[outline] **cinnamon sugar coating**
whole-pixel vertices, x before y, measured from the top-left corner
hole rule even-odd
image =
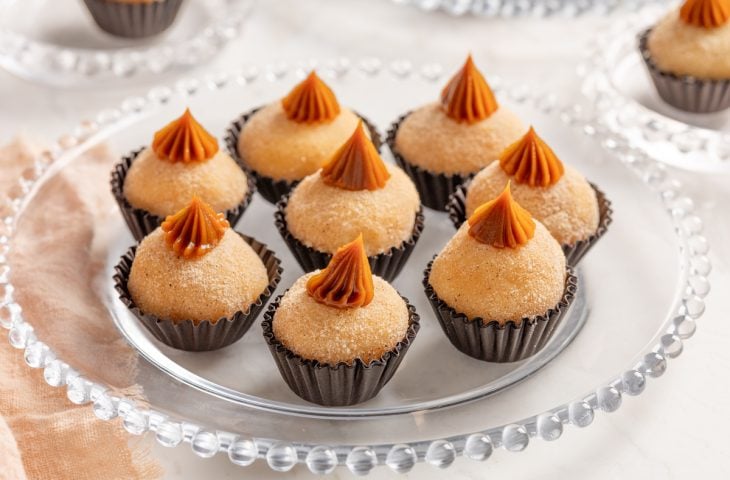
[[[308,279],[320,271],[315,271],[300,277],[283,297],[273,319],[272,327],[275,337],[287,348],[303,358],[333,365],[342,362],[350,364],[359,357],[365,363],[379,358],[392,349],[405,338],[408,327],[409,316],[406,304],[394,288],[380,277],[373,276],[374,294],[372,301],[367,305],[362,307],[342,309],[319,303],[308,294],[306,287]]]
[[[416,213],[421,205],[418,193],[410,178],[399,167],[389,164],[384,164],[391,175],[384,187],[376,190],[347,190],[327,185],[318,172],[307,177],[295,187],[290,197],[286,211],[287,226],[291,234],[307,246],[323,252],[334,253],[337,249],[362,233],[367,255],[372,256],[398,246],[412,235]]]
[[[247,178],[245,173],[227,153],[220,151],[207,161],[186,163],[160,160],[150,147],[139,154],[130,167],[124,182],[124,196],[133,207],[142,209],[162,218],[175,213],[186,206],[192,197],[196,194],[216,211],[221,212],[235,207],[241,202],[248,191]]]
[[[505,148],[516,141],[526,132],[527,128],[517,116],[506,108],[502,106],[484,120],[474,123],[459,123],[448,117],[439,102],[434,102],[413,111],[402,122],[398,130],[395,141],[396,147],[405,160],[433,173],[442,173],[450,175],[475,173],[499,156]]]
[[[287,117],[280,100],[264,107],[253,115],[244,126],[238,141],[238,150],[240,155],[251,168],[260,174],[278,180],[295,181],[313,173],[326,163],[337,150],[352,134],[359,122],[359,117],[347,108],[341,107],[340,112],[334,119],[325,123],[300,123],[291,120]]]
[[[597,199],[593,189],[585,178],[576,170],[568,165],[564,165],[564,174],[554,185],[547,187],[531,187],[527,184],[511,183],[512,198],[544,225],[560,244],[568,245],[587,238],[596,232],[600,217]],[[476,175],[469,185],[466,198],[466,213],[469,217],[479,206],[500,194],[506,184],[511,178],[500,168],[499,161],[495,161]]]
[[[469,225],[465,223],[434,260],[429,280],[437,295],[451,307],[473,319],[478,317],[487,321],[496,320],[503,324],[509,321],[519,322],[523,318],[541,315],[557,305],[563,296],[566,271],[566,262],[561,247],[542,224],[536,221],[535,236],[524,245],[515,249],[506,248],[501,249],[478,242],[468,234]]]
[[[187,259],[175,254],[166,243],[164,233],[158,228],[142,240],[137,250],[128,281],[128,286],[132,299],[142,311],[173,322],[186,320],[215,322],[221,318],[230,316],[239,310],[244,311],[254,302],[269,284],[266,268],[260,258],[242,238],[229,228],[218,245],[203,256],[195,259]]]

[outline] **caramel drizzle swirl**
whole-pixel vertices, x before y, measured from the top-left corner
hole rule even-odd
[[[319,303],[340,309],[361,307],[367,305],[372,301],[374,294],[373,280],[370,266],[365,251],[362,235],[361,233],[355,240],[341,247],[336,251],[327,267],[318,273],[310,277],[306,286],[308,294]]]
[[[189,204],[178,212],[167,217],[160,227],[165,235],[165,240],[170,249],[179,256],[189,259],[201,257],[210,251],[220,242],[230,225],[223,213],[216,213],[211,206],[202,201],[198,196],[194,196]]]
[[[183,115],[170,123],[155,133],[152,145],[152,149],[160,159],[169,161],[174,163],[179,162],[187,163],[204,161],[213,157],[219,149],[217,140],[200,125],[192,115],[189,109],[186,109]]]
[[[331,121],[340,113],[340,106],[332,90],[312,71],[306,78],[292,89],[290,93],[281,100],[283,109],[290,120],[300,123],[319,123]]]
[[[441,96],[441,104],[447,116],[459,122],[474,123],[484,120],[494,113],[499,107],[493,92],[483,76],[475,65],[470,54],[464,65],[450,80],[442,91]]]
[[[719,27],[727,23],[730,18],[730,0],[686,0],[680,10],[680,18],[687,24],[703,28],[710,29]]]
[[[468,220],[469,228],[468,232],[470,236],[479,242],[498,248],[510,248],[514,249],[526,244],[534,235],[536,225],[528,211],[515,202],[511,194],[509,181],[502,193],[497,197],[479,207]]]
[[[373,191],[384,187],[390,175],[376,148],[366,134],[361,120],[353,134],[335,153],[329,162],[323,166],[320,174],[325,184],[342,189],[355,191],[364,190]]]
[[[513,177],[518,184],[527,184],[531,187],[548,187],[558,182],[564,173],[564,165],[553,151],[536,133],[532,126],[529,131],[519,140],[506,148],[499,158],[500,166],[504,172]]]

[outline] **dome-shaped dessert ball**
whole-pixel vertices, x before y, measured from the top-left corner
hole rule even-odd
[[[275,336],[287,349],[304,358],[332,365],[342,362],[348,364],[359,358],[366,363],[379,358],[392,349],[405,338],[409,325],[409,314],[406,304],[394,288],[380,277],[373,276],[373,298],[367,305],[354,308],[336,308],[316,301],[307,291],[307,281],[321,271],[315,271],[300,277],[282,298],[273,320],[273,331]]]
[[[131,297],[142,312],[154,315],[162,319],[174,321],[192,320],[198,322],[206,320],[214,322],[224,317],[228,317],[238,311],[246,311],[257,299],[269,284],[266,268],[257,254],[236,232],[228,228],[215,246],[199,257],[188,258],[176,252],[166,241],[166,235],[160,227],[141,241],[137,249],[128,281],[128,287]]]
[[[481,318],[487,321],[496,320],[502,323],[509,321],[517,322],[523,318],[541,315],[558,304],[564,293],[566,262],[561,247],[542,224],[535,222],[534,235],[525,244],[515,248],[499,248],[479,242],[469,234],[469,224],[465,222],[434,260],[429,278],[429,282],[438,296],[452,308],[472,319]]]
[[[217,212],[232,209],[241,203],[248,192],[247,176],[239,165],[225,152],[219,151],[210,159],[200,162],[172,162],[159,159],[152,148],[148,148],[141,152],[131,165],[124,182],[124,196],[133,207],[145,210],[160,217],[172,214],[184,207],[193,195],[197,194],[213,207]]]

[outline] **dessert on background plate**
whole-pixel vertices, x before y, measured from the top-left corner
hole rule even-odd
[[[639,38],[639,48],[652,80],[661,98],[669,104],[681,110],[697,113],[712,113],[730,108],[730,0],[685,0],[679,9],[674,9],[655,25],[642,33]]]
[[[103,30],[113,35],[130,38],[143,38],[153,36],[162,33],[172,25],[184,0],[83,0],[97,25]]]
[[[157,228],[165,217],[174,213],[186,206],[192,196],[197,195],[216,211],[224,211],[229,224],[235,226],[249,204],[255,189],[254,181],[231,156],[219,149],[217,140],[198,123],[188,109],[183,115],[155,133],[152,146],[135,151],[124,157],[113,169],[111,182],[113,194],[132,234],[138,241]]]
[[[537,220],[541,222],[562,247],[569,265],[575,266],[588,251],[606,231],[611,222],[610,202],[598,188],[591,184],[573,167],[564,164],[550,147],[539,136],[531,126],[529,131],[519,140],[505,149],[499,157],[482,170],[470,181],[458,187],[449,200],[448,209],[451,218],[457,228],[483,204],[497,196],[507,182],[511,180],[511,193],[515,200]]]
[[[306,272],[326,267],[335,251],[361,233],[364,246],[373,273],[391,282],[405,265],[423,230],[424,221],[418,193],[410,178],[397,166],[384,163],[360,121],[351,137],[341,146],[321,169],[305,178],[295,186],[291,193],[277,204],[275,219],[276,226],[295,257]]]
[[[193,197],[187,206],[164,221],[162,225],[142,240],[138,246],[131,248],[116,267],[115,285],[122,301],[157,339],[174,348],[191,351],[215,350],[226,346],[240,339],[250,327],[275,289],[280,279],[280,262],[270,250],[255,240],[233,231],[222,213],[217,213],[198,197]]]
[[[340,105],[333,91],[313,71],[280,100],[249,111],[232,123],[227,132],[226,140],[230,154],[238,158],[255,177],[259,193],[268,201],[275,204],[306,176],[316,172],[349,137],[361,120],[367,125],[367,132],[376,147],[380,148],[380,137],[376,129],[368,120],[349,109]]]
[[[513,199],[508,182],[503,191],[495,198],[479,207],[459,229],[454,236],[428,266],[424,275],[425,292],[444,332],[454,346],[467,355],[488,362],[511,362],[521,360],[535,354],[547,343],[572,302],[577,288],[577,278],[567,264],[561,247],[544,226]]]
[[[282,376],[294,393],[308,401],[327,406],[345,406],[363,402],[375,396],[392,377],[418,332],[419,318],[413,307],[387,281],[371,274],[361,235],[355,240],[340,248],[325,269],[309,273],[299,278],[289,290],[270,304],[262,324],[266,341]]]
[[[445,210],[449,195],[462,183],[470,178],[499,155],[501,151],[524,134],[526,128],[518,117],[508,109],[499,105],[490,87],[469,55],[464,65],[451,79],[442,91],[440,101],[431,103],[405,114],[394,123],[389,130],[387,140],[397,162],[415,182],[424,205],[435,210]]]

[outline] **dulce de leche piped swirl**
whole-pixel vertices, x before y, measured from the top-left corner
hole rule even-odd
[[[709,29],[719,27],[727,23],[730,18],[730,0],[686,0],[680,10],[680,18],[686,23],[698,27]]]
[[[372,301],[374,294],[373,280],[370,266],[365,251],[362,235],[359,235],[355,240],[339,248],[335,253],[326,268],[309,278],[306,286],[308,294],[319,303],[338,308],[352,308],[366,306]]]
[[[183,115],[156,132],[153,139],[152,148],[158,158],[172,162],[182,162],[186,163],[195,162],[200,162],[210,159],[217,153],[219,148],[217,140],[200,125],[192,115],[189,109],[186,109]]]
[[[516,203],[511,194],[509,181],[502,193],[497,197],[479,207],[468,220],[469,229],[468,234],[479,242],[498,248],[517,248],[527,243],[534,235],[535,223],[529,212]]]
[[[495,112],[499,107],[495,97],[490,87],[481,73],[475,65],[470,54],[464,65],[450,80],[441,93],[441,103],[446,115],[458,122],[475,123],[487,118]]]
[[[288,118],[293,121],[300,123],[314,123],[327,122],[333,120],[340,112],[340,106],[332,90],[312,71],[306,78],[292,89],[290,93],[281,100],[282,106]]]
[[[377,150],[365,132],[362,121],[360,121],[353,135],[337,150],[328,163],[324,165],[320,173],[324,183],[331,186],[352,191],[365,190],[373,191],[384,187],[390,176]]]
[[[560,160],[553,151],[536,133],[532,126],[529,131],[519,140],[506,148],[500,156],[500,166],[504,172],[513,177],[518,184],[527,184],[531,187],[545,187],[556,184],[564,174],[564,166]]]
[[[188,205],[176,213],[167,217],[161,225],[162,230],[165,234],[166,243],[177,255],[187,259],[202,257],[218,244],[230,226],[223,213],[216,213],[211,206],[202,201],[199,197],[194,196]]]

